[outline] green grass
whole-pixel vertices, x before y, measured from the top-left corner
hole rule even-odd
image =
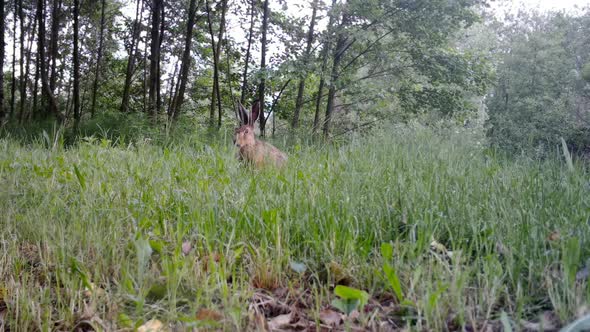
[[[572,172],[560,159],[541,161],[499,158],[480,147],[472,134],[392,126],[367,138],[356,138],[340,146],[295,146],[287,149],[290,159],[287,169],[258,171],[242,168],[234,158],[234,148],[227,142],[210,144],[196,136],[165,147],[143,142],[116,146],[105,140],[87,140],[66,149],[50,143],[22,145],[8,138],[0,139],[0,288],[7,306],[5,321],[13,331],[68,330],[88,323],[101,330],[137,326],[152,318],[181,327],[208,325],[232,331],[252,328],[253,299],[265,289],[272,298],[285,289],[305,299],[301,310],[314,321],[335,297],[333,287],[340,282],[370,293],[370,303],[392,303],[397,309],[386,313],[401,326],[437,331],[464,326],[478,327],[499,322],[504,311],[518,330],[520,320],[534,321],[545,311],[555,312],[561,325],[573,321],[581,307],[590,301],[588,282],[576,281],[576,272],[583,268],[590,253],[588,173],[577,163]],[[392,243],[393,257],[388,262],[400,281],[405,304],[400,305],[384,273],[381,244]],[[203,308],[223,314],[223,319],[215,323],[196,319]],[[451,259],[430,249],[433,239],[453,253]],[[371,310],[364,310],[355,324],[374,325]],[[184,256],[181,247],[184,241],[192,243],[192,251]],[[292,262],[306,265],[303,274],[292,269]],[[552,232],[560,238],[547,240]],[[278,314],[265,312],[268,319]],[[83,291],[94,284],[95,291]]]

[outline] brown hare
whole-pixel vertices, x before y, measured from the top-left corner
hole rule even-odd
[[[237,154],[239,160],[259,168],[268,165],[279,167],[283,167],[287,160],[287,155],[269,143],[259,140],[255,137],[254,124],[260,115],[260,104],[257,100],[253,105],[249,116],[244,107],[239,102],[238,105],[239,127],[235,129],[233,142],[239,150]]]

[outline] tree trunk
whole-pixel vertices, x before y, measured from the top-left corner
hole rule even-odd
[[[212,21],[211,16],[211,11],[208,0],[206,0],[206,7],[208,23],[208,28],[210,36],[211,46],[213,53],[213,68],[214,74],[212,87],[210,108],[210,112],[209,116],[210,126],[213,126],[215,117],[215,108],[217,95],[216,91],[218,75],[218,65],[217,60],[218,58],[216,54],[215,55],[217,49],[214,37]]]
[[[182,63],[180,71],[180,80],[178,89],[171,108],[171,112],[170,116],[175,120],[178,116],[184,100],[184,96],[187,84],[188,74],[191,64],[191,60],[190,53],[193,36],[193,29],[195,22],[195,18],[197,7],[196,0],[190,0],[187,27],[185,38],[185,45],[182,58]]]
[[[17,43],[16,40],[17,32],[16,34],[17,26],[17,19],[16,15],[13,15],[13,48],[12,67],[11,90],[10,113],[11,119],[14,115],[15,109],[15,103],[16,81],[16,47]],[[14,13],[18,13],[18,4],[17,0],[14,0]],[[2,70],[4,68],[0,68]]]
[[[0,124],[4,118],[4,72],[2,68],[4,68],[5,46],[5,41],[4,37],[5,31],[5,20],[4,1],[0,1]]]
[[[55,91],[55,87],[57,82],[56,67],[57,60],[58,56],[58,50],[59,28],[59,14],[61,7],[61,0],[53,0],[52,15],[51,41],[50,48],[51,73],[50,78],[50,88],[53,94]]]
[[[143,12],[143,0],[137,0],[135,21],[134,21],[131,44],[130,46],[127,65],[125,82],[120,110],[122,112],[128,112],[128,107],[130,94],[130,90],[132,82],[132,77],[134,72],[135,66],[136,55],[138,46],[140,27],[141,22],[142,18],[141,16]]]
[[[292,123],[292,128],[297,128],[299,124],[300,113],[303,103],[303,98],[305,87],[305,82],[307,78],[307,73],[308,71],[307,66],[309,62],[309,58],[313,42],[314,30],[316,15],[317,14],[318,0],[314,0],[312,6],[312,15],[308,33],[307,37],[307,41],[306,50],[303,61],[303,74],[299,82],[297,95],[295,108]]]
[[[22,0],[20,0],[18,13],[19,17],[20,25],[20,55],[19,59],[20,73],[20,94],[19,113],[18,118],[20,123],[22,123],[24,114],[24,100],[26,96],[26,81],[29,75],[25,75],[24,62],[25,56],[25,32],[30,30],[30,23],[25,31],[24,25],[24,16]]]
[[[99,44],[97,52],[96,68],[93,85],[92,92],[91,113],[91,117],[94,117],[96,108],[96,100],[98,88],[98,84],[100,76],[100,70],[101,62],[103,51],[104,35],[105,23],[105,9],[106,5],[105,0],[101,0],[101,18],[100,23]]]
[[[334,105],[336,93],[336,84],[340,75],[339,68],[345,49],[346,43],[345,29],[348,22],[348,16],[345,12],[338,30],[338,39],[333,54],[333,63],[330,78],[330,82],[327,103],[323,132],[324,137],[327,138],[329,134],[331,120],[334,110]]]
[[[215,70],[217,73],[217,79],[215,80],[216,84],[217,101],[218,111],[218,127],[221,127],[222,121],[222,110],[221,97],[220,84],[219,73],[221,48],[223,37],[225,32],[226,14],[228,6],[228,0],[222,0],[222,10],[220,26],[218,34],[217,46],[216,44],[217,49],[215,53],[216,61],[216,66]]]
[[[158,65],[160,54],[160,25],[162,0],[152,0],[151,36],[150,59],[149,91],[148,115],[154,119],[156,118],[157,110],[157,100],[159,81]]]
[[[320,73],[321,75],[316,100],[314,120],[313,129],[313,135],[316,136],[320,126],[319,117],[323,95],[323,91],[325,84],[325,73],[327,69],[328,61],[328,57],[331,46],[332,33],[334,21],[334,13],[337,0],[333,0],[332,3],[329,16],[329,21],[327,29],[327,40],[324,44],[322,51],[322,63]]]
[[[255,19],[255,12],[256,14],[255,8],[256,0],[251,0],[250,26],[248,37],[247,49],[246,53],[244,69],[242,82],[240,102],[243,104],[245,103],[246,92],[247,88],[247,77],[250,58],[250,53],[253,36],[254,25]]]
[[[81,115],[80,104],[80,90],[79,83],[80,75],[79,52],[79,47],[78,43],[79,35],[79,0],[74,0],[73,9],[73,21],[74,19],[73,28],[73,65],[74,69],[73,76],[73,95],[74,111],[73,109],[74,117],[74,127],[76,131],[78,127],[80,122]]]
[[[43,94],[48,103],[49,103],[47,113],[53,114],[59,122],[64,122],[64,117],[59,111],[57,101],[50,88],[47,75],[45,57],[45,47],[44,42],[46,37],[44,19],[44,0],[38,0],[37,3],[38,34],[38,57],[39,71],[41,79]]]
[[[266,57],[267,39],[268,22],[269,10],[268,5],[268,0],[265,0],[264,3],[263,25],[262,28],[261,51],[261,64],[260,69],[263,74],[261,80],[258,93],[260,105],[260,128],[261,136],[265,136],[265,126],[266,122],[264,110],[265,84]]]
[[[165,27],[165,12],[164,8],[165,6],[163,0],[162,2],[161,11],[160,28],[158,44],[157,72],[157,78],[158,76],[157,85],[157,101],[156,106],[157,104],[156,111],[157,113],[161,113],[162,108],[161,87],[161,67],[162,49],[162,45],[164,37]]]
[[[21,82],[20,101],[20,108],[23,113],[25,112],[25,106],[27,98],[27,82],[29,78],[30,70],[30,63],[32,56],[32,46],[34,38],[34,32],[36,29],[37,20],[33,20],[33,28],[28,30],[32,31],[29,36],[28,44],[26,52],[26,61],[24,73],[24,78]],[[28,114],[27,118],[30,117],[31,113],[30,107],[28,109]],[[28,105],[31,106],[29,101]],[[21,0],[21,5],[23,1]],[[22,11],[22,5],[21,8]],[[21,16],[24,17],[24,15]]]
[[[179,76],[179,71],[178,73],[179,67],[179,62],[177,61],[174,67],[174,71],[172,75],[169,80],[169,91],[168,104],[166,112],[167,115],[170,120],[172,117],[172,113],[170,112],[173,112],[172,108],[174,104],[178,87],[180,79],[177,79],[177,76]]]

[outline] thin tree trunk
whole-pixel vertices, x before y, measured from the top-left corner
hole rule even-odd
[[[4,74],[3,67],[4,69],[5,46],[5,40],[4,36],[5,32],[5,14],[4,1],[0,1],[0,124],[4,118]]]
[[[80,104],[80,90],[79,83],[80,75],[79,52],[79,47],[78,43],[79,35],[79,0],[74,0],[73,15],[74,22],[73,25],[73,64],[74,68],[73,77],[73,88],[74,118],[74,127],[76,131],[78,127],[80,122],[81,115]]]
[[[217,73],[217,79],[215,80],[216,86],[217,99],[218,113],[218,127],[221,127],[222,121],[222,111],[221,96],[220,85],[219,70],[221,55],[221,48],[223,37],[225,31],[226,15],[228,4],[228,0],[223,0],[222,5],[222,13],[219,31],[218,34],[217,46],[216,44],[217,49],[215,53],[216,59],[216,64],[217,64],[215,69]]]
[[[59,14],[61,7],[61,0],[53,0],[52,17],[51,37],[50,52],[51,69],[50,82],[50,88],[53,94],[55,91],[55,87],[57,82],[56,67],[58,55],[59,24]]]
[[[216,52],[217,49],[214,37],[212,22],[211,15],[211,10],[209,6],[209,0],[205,0],[206,6],[208,24],[208,28],[210,36],[211,44],[211,48],[213,52],[213,67],[214,73],[211,97],[210,112],[209,117],[210,125],[213,126],[215,117],[215,109],[216,99],[217,95],[216,90],[218,74],[217,68],[218,68]]]
[[[321,73],[317,96],[316,100],[314,120],[313,127],[313,135],[316,136],[320,126],[319,119],[320,112],[322,101],[323,95],[323,91],[325,84],[325,74],[327,69],[328,61],[328,57],[331,46],[332,33],[334,21],[334,10],[338,0],[333,0],[332,3],[329,16],[329,21],[327,29],[327,40],[324,45],[322,52],[322,63],[320,73]]]
[[[39,108],[38,107],[38,97],[39,89],[40,67],[40,63],[39,52],[36,53],[35,62],[35,74],[34,78],[33,97],[33,104],[32,108],[31,113],[38,113]]]
[[[301,110],[303,103],[303,98],[305,87],[305,82],[307,78],[307,66],[309,62],[309,58],[313,42],[314,30],[317,11],[318,4],[318,0],[314,0],[312,6],[312,15],[308,33],[307,38],[306,52],[305,53],[303,63],[303,74],[299,82],[295,108],[292,123],[292,128],[297,128],[299,124],[299,119]]]
[[[254,25],[255,19],[255,8],[256,0],[251,0],[250,26],[248,37],[247,49],[246,53],[244,69],[242,82],[240,102],[243,104],[245,103],[246,92],[247,88],[247,80],[248,70],[250,58],[250,53],[253,36]]]
[[[29,36],[29,39],[26,54],[26,61],[24,79],[21,83],[21,89],[20,96],[21,94],[20,105],[21,111],[24,112],[26,100],[27,100],[27,82],[29,78],[30,72],[30,63],[32,56],[32,47],[36,28],[37,20],[33,20],[33,28],[29,30],[32,31]],[[28,114],[27,119],[31,115],[30,102],[29,103]],[[23,1],[21,0],[21,5]],[[24,17],[24,15],[21,16]],[[22,11],[22,6],[21,9]]]
[[[59,111],[57,101],[50,88],[47,75],[45,59],[45,47],[44,42],[46,34],[45,32],[44,15],[44,0],[38,0],[37,5],[38,33],[38,52],[39,70],[41,78],[42,88],[45,98],[49,104],[47,113],[52,113],[60,123],[64,121],[64,117]]]
[[[22,0],[20,0],[19,8],[18,12],[20,24],[20,55],[19,59],[20,73],[20,94],[19,113],[18,118],[20,123],[22,123],[24,114],[24,100],[26,93],[25,89],[26,85],[27,75],[26,77],[24,68],[25,50],[25,31],[28,31],[30,27],[30,22],[26,30],[24,28],[24,15],[22,3]]]
[[[15,103],[16,81],[16,47],[17,43],[16,39],[17,33],[16,34],[17,26],[17,18],[16,14],[18,11],[18,4],[17,0],[14,0],[14,11],[15,15],[13,15],[13,48],[12,67],[11,90],[10,113],[11,119],[14,115],[15,109]],[[2,70],[4,68],[0,68]]]
[[[127,64],[126,75],[121,106],[120,109],[121,112],[128,112],[129,99],[130,95],[130,90],[132,82],[132,78],[134,71],[137,50],[138,46],[140,28],[140,23],[142,19],[141,15],[143,14],[143,0],[137,0],[135,21],[134,21],[132,37]]]
[[[180,80],[177,92],[171,107],[171,115],[173,119],[177,118],[180,112],[180,110],[184,101],[184,96],[188,78],[188,74],[191,64],[191,60],[190,53],[193,36],[193,31],[197,6],[196,0],[191,0],[189,7],[188,19],[185,40],[185,47],[183,52],[181,69],[180,70]]]
[[[177,75],[179,75],[178,71],[179,69],[179,62],[177,61],[175,65],[173,74],[172,75],[169,80],[169,89],[168,104],[166,112],[166,113],[170,119],[172,115],[171,113],[174,102],[174,101],[176,97],[177,87],[179,83],[180,85],[180,79],[177,80]]]
[[[261,136],[265,136],[265,126],[266,122],[264,110],[265,84],[266,57],[267,41],[268,20],[269,12],[269,5],[268,0],[264,0],[264,5],[263,24],[262,29],[261,52],[261,64],[260,69],[263,73],[259,87],[258,96],[259,94],[260,110],[260,128]]]
[[[161,20],[158,45],[157,73],[158,80],[157,81],[157,105],[156,112],[161,114],[162,109],[161,86],[161,69],[162,49],[162,45],[164,37],[165,27],[165,11],[164,9],[165,5],[162,0],[161,13]]]
[[[98,86],[100,75],[100,69],[103,51],[104,38],[105,20],[105,12],[106,2],[105,0],[101,0],[101,18],[100,23],[99,44],[97,52],[96,68],[93,85],[92,92],[91,113],[91,117],[94,117],[96,108],[96,99],[98,90]]]
[[[345,12],[338,30],[338,37],[335,49],[334,48],[333,59],[327,103],[323,132],[324,137],[327,138],[329,134],[330,126],[333,113],[336,93],[336,84],[340,75],[339,68],[345,49],[346,39],[347,39],[345,35],[344,30],[348,21],[348,16]]]
[[[158,82],[160,78],[158,74],[158,64],[160,49],[159,47],[161,10],[162,0],[152,0],[151,36],[150,59],[149,91],[148,115],[154,119],[156,119],[157,109]]]

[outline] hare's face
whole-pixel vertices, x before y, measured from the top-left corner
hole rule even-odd
[[[239,148],[250,145],[254,145],[255,143],[254,129],[253,126],[247,125],[243,125],[235,129],[234,140],[234,144]]]

